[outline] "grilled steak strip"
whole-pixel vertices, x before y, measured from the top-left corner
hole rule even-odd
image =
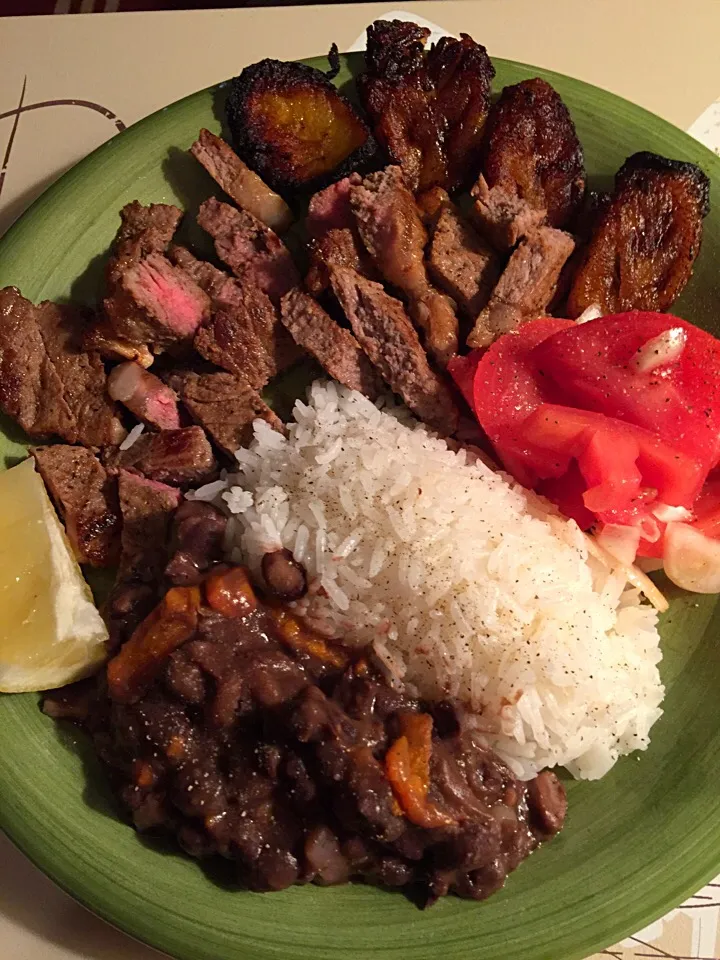
[[[0,407],[32,437],[58,435],[70,443],[80,442],[88,446],[120,443],[125,432],[115,413],[115,407],[106,392],[106,376],[99,354],[86,352],[79,347],[84,321],[72,308],[45,302],[37,307],[21,296],[17,288],[9,287],[0,292]]]
[[[197,259],[183,247],[172,247],[169,254],[172,260],[187,273],[210,295],[213,305],[212,317],[198,332],[195,339],[195,348],[204,358],[226,370],[244,377],[253,389],[262,389],[267,382],[298,359],[299,353],[293,341],[280,322],[277,311],[267,296],[254,283],[241,281],[226,274],[209,263]]]
[[[433,235],[428,257],[428,270],[432,278],[441,289],[451,296],[465,316],[474,321],[482,308],[486,305],[500,273],[499,259],[490,246],[483,240],[451,205],[446,204],[441,211]]]
[[[400,167],[390,166],[384,170],[370,175],[360,185],[350,186],[351,204],[356,217],[360,235],[376,266],[387,281],[408,297],[410,315],[425,334],[425,342],[428,350],[443,366],[457,350],[457,320],[450,301],[429,284],[424,261],[424,253],[427,235],[413,196],[405,184]]]
[[[232,199],[242,208],[279,233],[286,231],[293,222],[293,215],[286,202],[276,193],[253,171],[243,162],[226,142],[206,129],[201,129],[198,140],[191,146],[190,152],[201,164],[225,192]]]
[[[381,383],[374,368],[353,335],[335,322],[310,295],[296,287],[283,297],[281,308],[282,321],[297,343],[315,357],[330,376],[351,389],[356,390],[374,400],[380,391]]]
[[[452,435],[457,429],[458,413],[451,394],[441,379],[430,367],[419,339],[400,302],[387,294],[381,285],[367,280],[348,268],[332,268],[331,277],[333,290],[345,313],[362,348],[394,391],[400,394],[413,412],[423,421],[444,435]]]
[[[111,451],[106,456],[107,466],[115,468],[133,469],[158,482],[184,488],[201,484],[214,478],[216,471],[216,464],[211,447],[203,430],[198,425],[174,430],[164,430],[158,433],[146,433],[141,435],[129,449]]]
[[[256,284],[276,305],[289,289],[299,283],[300,278],[289,251],[275,233],[268,227],[246,210],[240,211],[211,197],[201,205],[198,216],[198,224],[213,238],[218,257],[227,264],[239,279]]]
[[[171,521],[181,499],[181,491],[121,469],[118,478],[119,501],[122,518],[121,553],[117,579],[103,612],[110,633],[109,644],[111,651],[124,643],[157,602],[159,581],[168,559],[168,543]]]
[[[247,446],[252,438],[254,421],[259,418],[264,420],[277,431],[283,432],[283,424],[252,387],[241,377],[225,372],[202,374],[191,372],[181,372],[171,376],[169,381],[192,418],[206,431],[218,448],[231,457],[240,447]]]
[[[467,341],[469,346],[475,348],[487,346],[498,336],[514,329],[524,321],[542,315],[553,298],[563,266],[573,252],[574,242],[570,234],[548,227],[541,227],[528,234],[513,253],[494,291],[487,307],[481,312]]]
[[[150,344],[158,352],[173,345],[191,342],[197,330],[210,313],[210,301],[205,292],[184,273],[169,262],[162,254],[153,252],[139,260],[133,260],[116,269],[112,291],[104,301],[104,309],[114,331],[119,338],[133,343]]]
[[[97,567],[115,566],[119,559],[121,520],[116,479],[109,476],[92,451],[84,447],[58,444],[52,446],[36,447],[31,450],[42,478],[57,508],[78,561]]]
[[[546,218],[545,208],[534,207],[526,200],[504,186],[499,184],[490,188],[482,174],[473,188],[475,223],[481,234],[489,240],[498,251],[505,253],[516,245],[520,239],[544,223]]]

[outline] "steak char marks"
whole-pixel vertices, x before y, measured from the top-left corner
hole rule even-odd
[[[116,478],[110,477],[92,451],[84,447],[57,444],[51,446],[37,447],[32,450],[37,466],[63,521],[66,532],[79,562],[98,567],[111,567],[117,563],[120,555],[120,536],[121,522]]]

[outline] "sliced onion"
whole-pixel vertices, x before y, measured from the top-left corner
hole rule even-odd
[[[648,341],[640,347],[632,361],[633,366],[641,373],[652,371],[658,367],[674,362],[682,355],[687,339],[687,331],[681,327],[673,327]]]
[[[658,503],[651,511],[658,521],[662,523],[666,523],[688,521],[693,518],[692,512],[684,507],[672,506],[662,503]]]
[[[720,593],[720,541],[708,537],[688,524],[676,522],[668,524],[665,535],[664,564],[666,574],[675,584],[688,591],[706,594]]]
[[[643,557],[645,556],[636,558],[635,564],[642,572],[647,574],[658,571],[663,569],[664,564],[662,558],[652,557]]]
[[[651,580],[639,569],[635,566],[622,564],[609,554],[606,550],[602,548],[592,536],[585,534],[588,549],[592,556],[610,569],[622,573],[630,584],[643,593],[652,606],[660,612],[665,612],[669,607],[668,601]]]
[[[600,532],[596,537],[596,542],[622,565],[626,566],[633,563],[637,554],[641,534],[640,527],[616,524],[605,524]]]
[[[603,316],[601,308],[598,304],[593,304],[588,307],[577,317],[575,322],[578,324],[582,324]]]

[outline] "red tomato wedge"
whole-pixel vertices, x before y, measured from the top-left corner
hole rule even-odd
[[[543,318],[523,324],[520,333],[506,334],[485,351],[474,351],[466,357],[452,362],[449,368],[451,374],[473,409],[480,424],[490,439],[505,468],[527,486],[534,487],[539,475],[530,468],[532,460],[519,433],[519,428],[525,418],[543,401],[559,399],[559,392],[552,382],[547,392],[542,377],[538,378],[528,359],[532,350],[546,338],[575,324],[568,320],[553,318]],[[471,374],[473,387],[471,399],[467,385]]]
[[[674,316],[656,313],[632,312],[601,318],[568,328],[543,341],[532,352],[531,361],[568,396],[571,405],[605,414],[651,431],[709,469],[717,464],[720,452],[720,342],[709,334]]]

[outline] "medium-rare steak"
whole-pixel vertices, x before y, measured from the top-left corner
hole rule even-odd
[[[193,419],[206,431],[219,449],[231,456],[241,447],[247,446],[252,438],[252,424],[258,418],[263,419],[275,429],[283,433],[283,424],[261,397],[242,377],[223,372],[203,374],[185,372],[171,375],[170,382]]]
[[[198,216],[198,224],[213,238],[218,257],[229,266],[235,275],[243,281],[255,283],[276,305],[289,289],[300,282],[300,277],[288,249],[273,231],[250,213],[244,210],[240,211],[211,197],[201,205]]]
[[[84,352],[79,346],[83,327],[81,318],[72,308],[45,302],[37,307],[21,296],[16,288],[10,287],[0,291],[0,406],[32,437],[57,435],[71,443],[80,442],[90,447],[119,443],[126,432],[115,415],[115,407],[106,392],[106,376],[99,354]]]
[[[476,233],[455,208],[448,205],[443,208],[434,231],[428,257],[428,267],[430,274],[437,285],[451,296],[465,316],[474,321],[480,311],[487,303],[500,273],[499,259],[491,247]]]
[[[351,389],[359,391],[374,400],[380,392],[382,384],[373,366],[352,334],[338,325],[311,296],[296,287],[283,297],[281,308],[282,321],[298,344],[312,354],[330,376]]]
[[[331,275],[333,289],[362,348],[394,391],[400,394],[413,412],[424,422],[442,434],[450,436],[457,430],[458,412],[450,392],[438,375],[431,369],[417,334],[400,302],[387,294],[381,285],[365,279],[348,268],[333,268]]]
[[[471,348],[487,347],[495,338],[514,329],[524,321],[542,315],[554,297],[562,268],[574,250],[574,240],[569,234],[551,227],[541,227],[530,232],[512,254],[486,308],[481,312],[467,341]]]
[[[134,362],[125,362],[114,367],[108,377],[108,391],[111,397],[125,406],[141,421],[160,430],[178,429],[180,425],[176,394],[161,379]]]
[[[298,359],[300,352],[280,322],[277,310],[267,296],[254,284],[231,277],[211,264],[197,259],[183,247],[172,247],[169,254],[175,263],[185,271],[210,295],[213,305],[212,318],[196,335],[195,348],[204,357],[222,368],[243,376],[254,389],[261,389],[271,379]]]
[[[120,534],[121,522],[116,478],[110,477],[95,455],[86,447],[58,444],[31,449],[40,473],[58,510],[78,561],[98,567],[114,566],[118,561],[120,550]]]
[[[320,239],[331,229],[355,228],[355,219],[350,202],[350,187],[362,184],[362,178],[357,172],[352,174],[314,194],[309,201],[306,223],[307,231],[310,237]]]
[[[154,252],[138,260],[130,260],[115,267],[111,293],[104,301],[104,309],[117,336],[132,343],[148,343],[159,351],[176,344],[191,342],[197,330],[210,313],[210,301],[206,293],[181,270],[174,266],[160,253]]]
[[[163,483],[184,488],[201,484],[213,478],[216,472],[216,464],[212,449],[202,428],[197,425],[174,430],[164,430],[158,433],[144,433],[126,450],[115,450],[107,454],[106,458],[108,467],[134,469],[148,478]]]
[[[206,129],[201,129],[198,140],[191,146],[190,153],[196,158],[219,185],[237,204],[274,230],[282,234],[293,223],[293,215],[286,202],[276,193],[253,171],[243,162],[226,142]]]

